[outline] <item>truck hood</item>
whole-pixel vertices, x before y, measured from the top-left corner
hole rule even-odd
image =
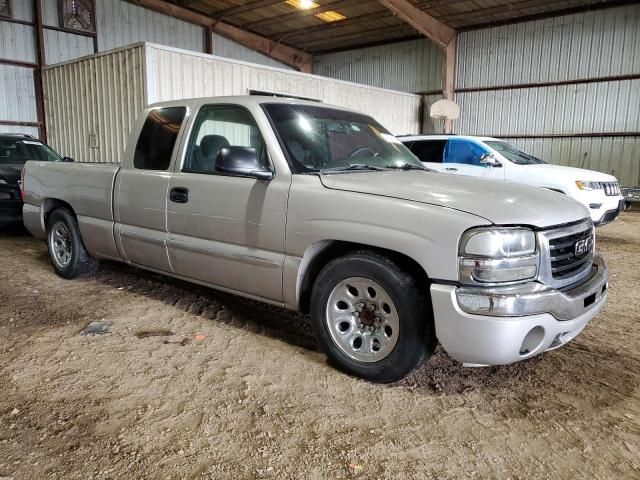
[[[20,178],[22,169],[25,166],[22,164],[0,164],[0,178],[6,181],[8,185],[13,185],[17,186]]]
[[[329,189],[383,196],[455,209],[481,217],[495,224],[508,225],[529,225],[541,228],[577,221],[589,217],[589,212],[582,204],[562,194],[543,189],[508,182],[414,170],[409,171],[360,172],[320,175],[321,183]]]
[[[552,176],[557,179],[559,178],[569,182],[573,185],[575,181],[617,182],[616,177],[605,173],[578,168],[557,165],[549,164],[536,164],[534,165],[527,165],[525,172],[537,171],[541,174]]]

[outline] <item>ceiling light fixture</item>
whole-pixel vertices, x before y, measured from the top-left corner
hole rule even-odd
[[[315,15],[317,17],[326,22],[331,22],[340,21],[346,19],[346,16],[343,15],[335,11],[324,11],[326,12],[319,13]]]
[[[286,2],[285,3],[294,7],[302,10],[306,10],[319,7],[319,4],[316,3],[311,0],[286,0]]]

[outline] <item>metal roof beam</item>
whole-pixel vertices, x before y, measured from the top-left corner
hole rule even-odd
[[[423,34],[445,49],[454,37],[455,39],[456,31],[414,5],[407,0],[376,0],[382,5],[386,7],[399,17]]]
[[[302,71],[309,72],[313,61],[313,56],[306,52],[288,46],[265,37],[239,28],[224,22],[218,21],[206,15],[189,10],[163,0],[128,0],[132,3],[187,22],[208,28],[217,33],[245,46]]]

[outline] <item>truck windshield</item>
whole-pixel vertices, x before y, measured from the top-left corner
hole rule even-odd
[[[522,165],[545,164],[546,162],[525,152],[506,142],[502,141],[486,141],[485,143],[510,161],[517,164]]]
[[[322,172],[327,173],[356,170],[375,171],[390,169],[415,169],[426,170],[418,159],[398,140],[373,119],[365,115],[319,106],[273,103],[263,105],[287,153],[293,173]]]
[[[9,137],[0,137],[0,164],[20,165],[30,160],[47,161],[62,161],[62,158],[50,148],[39,141],[21,138]]]

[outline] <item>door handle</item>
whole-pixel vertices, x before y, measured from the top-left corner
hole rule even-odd
[[[189,189],[182,187],[175,187],[170,190],[169,198],[172,202],[177,203],[187,203],[189,199]]]
[[[458,171],[458,169],[454,167],[445,167],[445,170],[452,171]]]

